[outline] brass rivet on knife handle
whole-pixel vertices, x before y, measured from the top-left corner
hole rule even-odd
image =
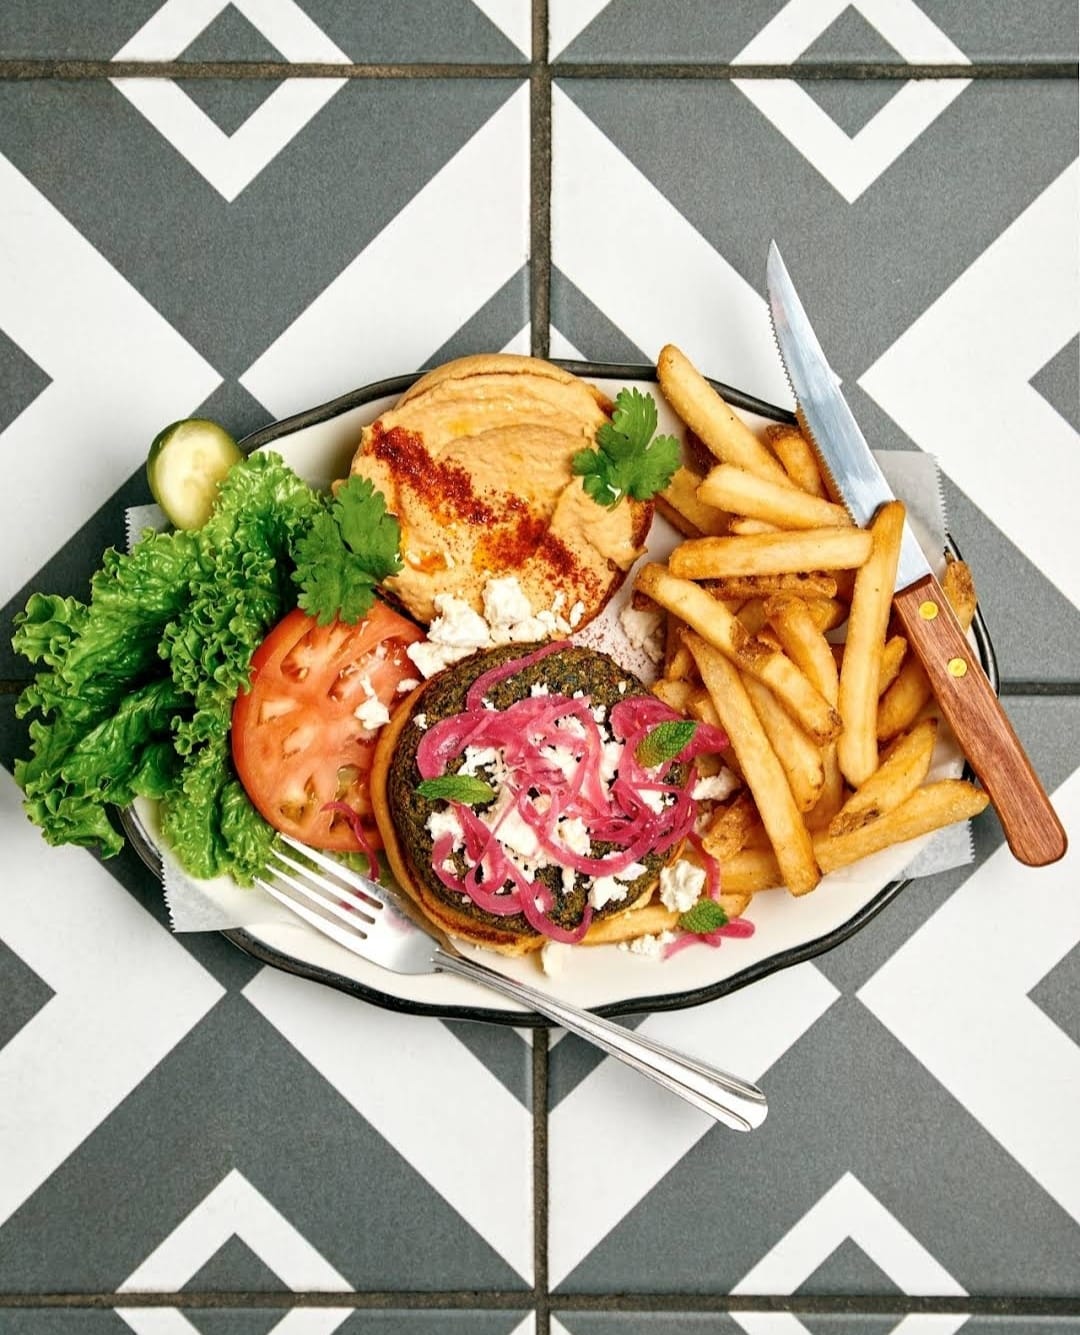
[[[971,657],[970,647],[933,575],[920,579],[895,596],[894,607],[912,647],[925,669],[942,712],[996,810],[1010,848],[1019,860],[1034,867],[1058,861],[1066,851],[1067,840],[1063,827],[989,681]],[[928,621],[921,609],[928,600],[937,603],[938,615]]]

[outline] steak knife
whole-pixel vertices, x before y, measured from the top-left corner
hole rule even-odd
[[[905,522],[892,605],[910,646],[924,667],[943,714],[994,807],[1014,856],[1034,867],[1058,861],[1066,851],[1067,837],[1048,797],[909,526]],[[895,499],[853,415],[815,335],[774,241],[767,260],[767,289],[775,336],[797,403],[797,415],[834,490],[858,526],[867,527],[882,504]]]

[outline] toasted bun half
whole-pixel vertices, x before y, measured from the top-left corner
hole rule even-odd
[[[590,499],[573,467],[574,455],[595,446],[597,430],[607,422],[611,403],[591,385],[553,364],[529,357],[493,354],[456,359],[427,373],[376,421],[364,428],[350,472],[369,480],[382,494],[401,527],[402,571],[385,581],[384,590],[419,622],[430,625],[438,595],[454,595],[481,613],[485,588],[490,578],[516,577],[535,614],[555,607],[576,608],[574,626],[583,625],[599,613],[641,553],[654,513],[653,504],[628,498],[611,510]]]

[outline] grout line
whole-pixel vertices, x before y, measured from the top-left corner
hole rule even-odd
[[[806,81],[873,79],[900,81],[936,79],[1076,79],[1080,73],[1080,63],[1064,61],[1037,61],[1021,62],[989,61],[976,64],[922,64],[895,62],[830,61],[779,65],[771,64],[621,62],[557,63],[552,66],[554,77],[561,79],[634,79],[682,80],[779,79]]]
[[[530,77],[530,253],[529,267],[531,352],[534,357],[547,358],[550,344],[551,238],[552,131],[551,70],[548,61],[548,25],[547,0],[534,0],[532,33],[533,53]]]
[[[549,1335],[551,1306],[548,1247],[550,1209],[549,1196],[548,1081],[550,1049],[548,1028],[539,1028],[532,1032],[532,1051],[534,1242],[535,1335]]]
[[[957,1314],[981,1316],[1080,1317],[1080,1298],[1049,1296],[948,1296],[891,1294],[869,1295],[757,1295],[599,1292],[587,1294],[568,1293],[543,1303],[545,1323],[550,1311],[691,1313],[698,1312],[783,1312],[806,1315],[844,1314],[848,1315]],[[114,1308],[194,1308],[284,1310],[295,1308],[346,1308],[364,1310],[529,1310],[532,1296],[529,1290],[513,1291],[314,1291],[194,1292],[187,1290],[177,1292],[0,1293],[0,1310],[31,1308],[109,1309]]]
[[[129,78],[232,79],[286,79],[290,78],[401,79],[526,78],[531,73],[549,79],[676,80],[708,81],[738,79],[819,81],[824,80],[882,80],[901,81],[934,79],[991,80],[1076,79],[1080,73],[1080,63],[1068,61],[991,61],[969,64],[914,64],[875,62],[828,62],[797,64],[669,63],[604,62],[551,64],[535,57],[531,65],[512,63],[306,63],[242,61],[193,62],[173,61],[123,61],[92,59],[32,59],[0,60],[0,80],[83,80]]]

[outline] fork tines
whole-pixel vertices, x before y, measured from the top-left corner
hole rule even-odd
[[[348,946],[352,946],[351,935],[366,940],[367,928],[373,926],[384,905],[342,865],[288,837],[282,837],[308,861],[304,862],[277,849],[272,850],[265,876],[255,878],[255,883],[274,898],[318,928]],[[345,932],[335,924],[335,919],[347,925],[350,931]],[[329,876],[311,866],[310,862],[316,862]]]

